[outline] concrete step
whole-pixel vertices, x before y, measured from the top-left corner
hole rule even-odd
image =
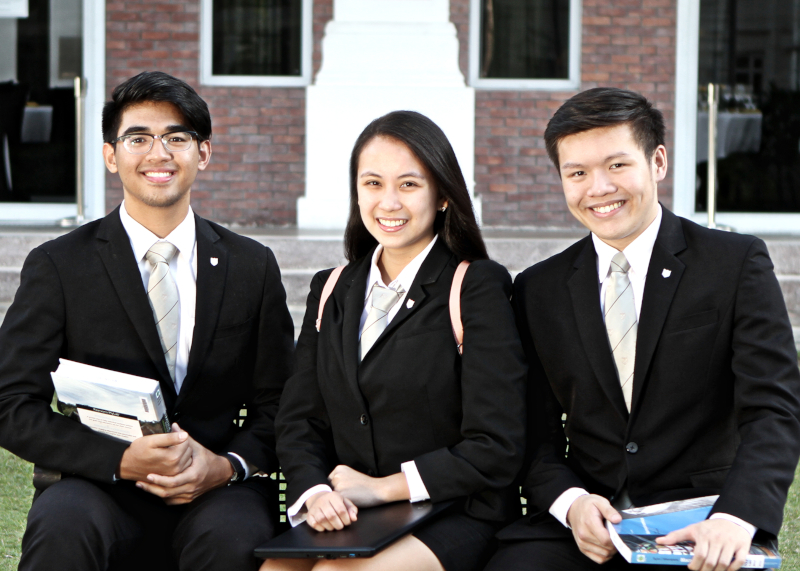
[[[237,229],[242,233],[272,248],[281,268],[283,282],[287,292],[287,300],[298,334],[301,325],[310,281],[317,271],[346,263],[341,234],[332,232],[310,232],[293,229]],[[508,268],[513,276],[531,265],[563,250],[585,234],[584,232],[539,232],[486,229],[484,235],[490,256]],[[18,286],[20,269],[29,251],[38,245],[64,233],[61,228],[0,228],[0,324]],[[796,343],[800,350],[800,237],[765,237],[793,324]]]

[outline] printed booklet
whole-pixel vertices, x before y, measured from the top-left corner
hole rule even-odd
[[[705,520],[719,496],[707,496],[688,500],[676,501],[630,509],[621,511],[622,521],[616,525],[606,520],[606,525],[616,549],[631,564],[687,565],[693,557],[693,542],[682,542],[675,545],[658,545],[655,540],[673,531],[701,521]],[[781,561],[776,546],[753,543],[750,552],[743,568],[780,568]]]
[[[77,420],[95,430],[126,441],[132,441],[144,435],[170,432],[170,425],[159,383],[154,380],[87,365],[61,358],[59,367],[51,374],[57,395],[57,406],[60,413]]]

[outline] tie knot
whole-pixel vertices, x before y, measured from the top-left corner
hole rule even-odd
[[[372,293],[372,306],[382,311],[387,312],[395,305],[405,292],[405,291],[401,286],[396,290],[391,289],[375,284]]]
[[[159,241],[152,246],[145,255],[145,257],[151,264],[155,265],[162,262],[168,264],[177,252],[177,248],[171,243],[164,241]]]
[[[625,256],[623,252],[619,251],[612,259],[610,268],[612,272],[617,272],[626,273],[630,270],[630,265]]]

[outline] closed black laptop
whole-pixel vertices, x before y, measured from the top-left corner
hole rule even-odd
[[[314,558],[321,559],[371,557],[390,544],[405,535],[424,522],[433,518],[445,511],[454,502],[442,502],[434,504],[427,502],[411,503],[406,501],[388,504],[372,508],[359,510],[357,521],[350,526],[340,531],[318,532],[305,523],[278,536],[255,549],[255,556],[263,559],[270,558]]]

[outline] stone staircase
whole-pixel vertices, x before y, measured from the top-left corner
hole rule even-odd
[[[345,263],[341,233],[300,231],[295,229],[240,229],[239,231],[269,246],[275,254],[281,269],[289,307],[295,324],[295,333],[298,334],[305,308],[305,301],[311,279],[318,270]],[[484,233],[490,256],[507,267],[513,276],[533,264],[562,250],[584,235],[583,233],[505,231],[488,229]],[[53,228],[29,228],[7,227],[0,229],[0,318],[1,322],[19,284],[19,271],[28,252],[39,244],[63,234],[64,230]],[[800,351],[800,237],[765,237],[787,305],[793,325],[796,345]]]

